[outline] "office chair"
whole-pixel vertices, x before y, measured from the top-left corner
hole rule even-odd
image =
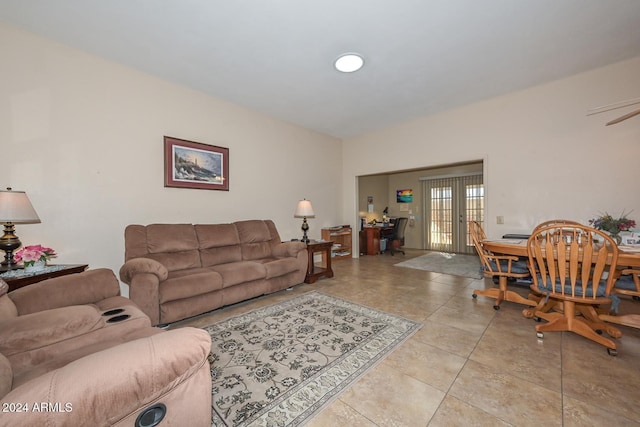
[[[393,233],[388,243],[388,249],[393,256],[395,252],[400,252],[405,255],[405,252],[401,248],[404,244],[405,229],[409,218],[404,217],[400,217],[395,220],[394,226]]]

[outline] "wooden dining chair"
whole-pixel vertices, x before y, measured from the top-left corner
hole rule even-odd
[[[545,298],[545,305],[540,306],[536,306],[536,308],[527,308],[523,310],[523,316],[527,318],[536,318],[537,321],[541,318],[535,316],[535,311],[544,311],[546,312],[551,310],[562,311],[563,309],[562,301],[552,300]],[[542,228],[553,225],[583,225],[575,220],[559,219],[551,219],[538,224],[534,228],[533,233]],[[540,294],[529,295],[529,299],[540,301]]]
[[[482,290],[474,290],[472,296],[475,299],[478,295],[496,299],[493,309],[499,310],[502,301],[506,301],[513,302],[530,306],[535,306],[537,302],[526,298],[514,291],[508,289],[508,279],[530,278],[530,271],[525,261],[521,261],[518,257],[510,255],[501,255],[492,253],[483,246],[482,242],[486,239],[486,235],[481,225],[475,221],[469,221],[469,231],[482,265],[482,270],[485,276],[498,278],[498,287]]]
[[[548,220],[540,223],[534,228],[533,232],[536,232],[538,229],[552,225],[582,225],[582,224],[578,222],[573,220],[561,219],[551,219],[553,220]]]
[[[637,268],[633,269],[625,269],[621,271],[621,275],[616,281],[612,292],[618,295],[623,296],[630,297],[636,304],[640,304],[640,269]],[[619,324],[640,329],[640,314],[634,313],[628,313],[620,314],[610,311],[599,314],[600,321],[601,320],[612,323]]]
[[[614,240],[605,233],[590,227],[577,224],[564,225],[551,225],[539,228],[528,239],[527,246],[529,262],[532,268],[533,278],[532,290],[544,295],[535,310],[535,317],[548,321],[535,327],[538,338],[544,338],[544,332],[559,331],[570,331],[596,342],[606,347],[610,355],[617,355],[616,342],[600,334],[604,331],[616,339],[622,335],[619,329],[601,320],[598,316],[596,308],[611,305],[613,301],[611,294],[616,278],[616,269],[619,250]],[[562,311],[545,310],[548,300],[562,302]]]

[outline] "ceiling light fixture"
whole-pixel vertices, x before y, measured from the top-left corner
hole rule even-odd
[[[337,58],[334,64],[335,68],[339,71],[345,73],[349,73],[357,71],[363,67],[364,63],[364,59],[360,54],[354,53],[344,53]]]

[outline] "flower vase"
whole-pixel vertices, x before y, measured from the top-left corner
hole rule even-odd
[[[43,271],[45,268],[46,264],[44,260],[37,260],[39,261],[35,261],[32,265],[26,265],[25,268],[25,272],[29,273],[33,273]]]
[[[620,237],[619,233],[615,233],[607,232],[609,235],[618,245],[621,244],[622,240],[621,235]]]

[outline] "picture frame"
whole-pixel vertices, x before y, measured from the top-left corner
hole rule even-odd
[[[229,148],[217,146],[166,136],[164,136],[164,163],[165,187],[171,187],[229,191]]]
[[[412,203],[413,201],[413,190],[411,189],[400,189],[396,191],[396,202],[399,203]]]

